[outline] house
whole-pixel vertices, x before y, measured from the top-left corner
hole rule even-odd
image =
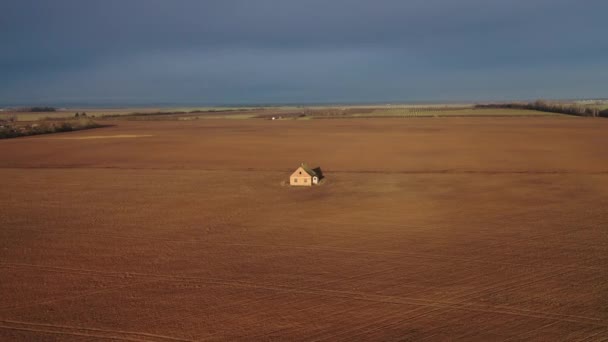
[[[308,167],[306,164],[302,163],[300,167],[295,170],[290,177],[290,186],[310,186],[315,185],[319,183],[320,176],[320,172],[319,172]]]

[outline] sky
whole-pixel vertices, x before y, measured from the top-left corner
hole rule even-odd
[[[362,103],[503,101],[537,99],[608,98],[608,1],[602,0],[221,0],[0,0],[0,105],[55,104],[125,105],[160,104],[206,105],[312,103]]]

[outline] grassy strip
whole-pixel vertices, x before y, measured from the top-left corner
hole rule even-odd
[[[220,113],[218,114],[226,113],[226,115],[231,115],[228,113],[241,112],[245,112],[255,110],[253,109],[237,109],[230,108],[226,109],[210,109],[202,110],[178,111],[168,111],[146,112],[136,112],[125,114],[105,114],[101,116],[104,118],[119,118],[123,119],[147,117],[165,117],[167,118],[182,115],[200,114],[204,114],[208,113],[213,114]]]

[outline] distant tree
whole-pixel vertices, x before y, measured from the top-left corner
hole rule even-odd
[[[64,122],[57,126],[55,127],[55,131],[58,132],[65,132],[72,131],[73,129],[72,125],[68,122]]]
[[[56,110],[56,108],[52,107],[33,107],[28,111],[33,112],[55,112]]]

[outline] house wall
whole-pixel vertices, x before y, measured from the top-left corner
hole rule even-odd
[[[304,177],[290,177],[290,185],[295,186],[312,186],[312,177],[308,176]]]
[[[312,176],[308,175],[302,168],[298,168],[290,177],[290,185],[293,186],[312,186]]]

